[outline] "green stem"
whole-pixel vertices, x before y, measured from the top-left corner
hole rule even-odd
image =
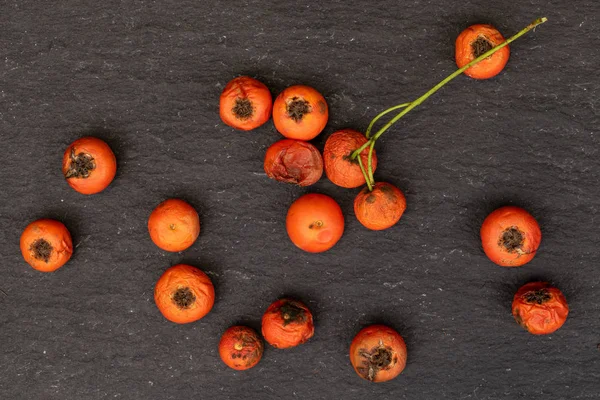
[[[372,161],[373,153],[375,142],[376,141],[372,141],[370,147],[369,146],[368,161],[368,168],[367,170],[369,178],[372,184],[374,185],[375,183],[373,172]]]
[[[362,173],[365,178],[366,183],[369,191],[372,191],[372,187],[370,179],[363,165],[361,157],[358,157],[358,163],[362,172]]]
[[[374,125],[380,118],[389,113],[397,109],[403,108],[408,106],[411,104],[409,103],[404,103],[390,108],[378,114],[370,123],[366,131],[366,136],[369,140],[371,131]]]
[[[499,50],[517,39],[537,26],[547,21],[546,17],[536,19],[536,20],[501,44],[495,47],[473,60],[444,79],[423,95],[411,103],[402,111],[385,125],[372,137],[363,145],[358,149],[353,152],[351,158],[354,159],[372,142],[376,141],[380,136],[405,115],[420,104],[437,91],[449,82],[469,68],[492,55]],[[387,109],[384,113],[387,113]]]

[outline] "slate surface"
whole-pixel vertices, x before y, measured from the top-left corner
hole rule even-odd
[[[0,179],[0,265],[0,399],[515,399],[600,399],[598,232],[599,186],[598,51],[600,6],[594,1],[540,0],[500,2],[431,0],[364,2],[176,1],[63,1],[3,0],[0,15],[0,130],[3,155]],[[508,36],[544,14],[550,21],[514,44],[508,68],[496,79],[480,82],[461,76],[412,113],[380,140],[378,178],[397,184],[406,193],[409,208],[398,225],[384,232],[368,232],[353,217],[352,202],[357,191],[339,189],[324,179],[307,190],[268,180],[261,169],[264,150],[281,137],[270,123],[251,133],[238,133],[220,123],[217,99],[225,83],[239,73],[262,79],[274,93],[299,82],[317,87],[329,101],[331,118],[325,131],[315,142],[321,149],[328,135],[339,128],[364,129],[378,110],[415,98],[454,70],[453,41],[461,30],[475,22],[491,22]],[[305,301],[315,313],[317,335],[307,344],[285,352],[267,348],[260,364],[246,373],[229,370],[220,361],[216,348],[221,332],[235,322],[258,328],[261,315],[272,301],[287,294]],[[538,257],[522,269],[504,269],[491,264],[480,249],[477,230],[486,214],[504,203],[523,206],[539,219],[544,236]],[[196,265],[212,276],[218,295],[212,314],[197,323],[179,327],[164,320],[153,304],[153,284],[167,267],[180,261]],[[292,200],[309,190],[329,194],[339,202],[346,215],[346,234],[330,252],[314,255],[296,250],[287,238],[283,219]],[[402,376],[387,384],[373,385],[358,378],[350,366],[346,350],[358,329],[373,322],[387,323],[401,332],[409,347],[409,362]],[[89,133],[105,139],[113,148],[120,164],[117,179],[103,194],[85,197],[68,188],[60,173],[61,154],[71,141]],[[512,295],[520,285],[535,278],[551,280],[565,292],[572,310],[567,323],[557,334],[536,338],[520,329],[509,314]],[[71,229],[77,248],[71,262],[54,274],[40,274],[24,264],[17,245],[21,230],[40,216],[60,219]],[[179,255],[162,252],[151,243],[145,224],[154,205],[173,195],[186,199],[200,211],[203,231],[195,246]]]

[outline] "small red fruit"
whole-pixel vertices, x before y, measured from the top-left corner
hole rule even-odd
[[[200,231],[200,222],[198,213],[191,205],[184,201],[179,199],[168,199],[159,204],[151,213],[148,222],[148,228],[151,239],[158,247],[166,251],[177,252],[182,251],[188,248],[195,242],[199,235]]]
[[[328,250],[336,244],[342,236],[344,231],[344,219],[341,208],[331,197],[321,194],[310,193],[302,196],[295,201],[289,208],[286,219],[286,226],[287,232],[291,240],[296,246],[305,251],[313,253],[323,252]]]
[[[209,277],[201,270],[192,266],[183,264],[178,264],[166,270],[160,278],[155,286],[154,295],[155,302],[158,308],[165,318],[172,322],[180,324],[190,323],[199,320],[209,313],[214,304],[215,296],[214,287]]]
[[[72,143],[66,150],[63,156],[62,167],[63,174],[68,184],[75,190],[80,193],[88,195],[99,193],[108,187],[115,177],[117,168],[116,157],[106,142],[94,137],[83,137]]]
[[[374,382],[382,382],[390,380],[399,375],[405,367],[407,359],[407,350],[406,345],[403,339],[395,330],[383,325],[371,325],[361,330],[352,341],[350,348],[350,360],[356,372],[362,378]]]
[[[50,219],[39,219],[29,224],[24,230],[20,239],[20,248],[24,259],[30,266],[39,271],[44,272],[52,272],[63,266],[71,257],[73,250],[71,235],[65,225],[58,221]]]
[[[396,224],[400,219],[406,208],[406,200],[404,194],[397,188],[393,185],[383,182],[379,182],[374,185],[372,192],[366,186],[356,197],[354,203],[354,208],[355,214],[360,223],[367,228],[373,230],[384,230]]]
[[[294,347],[304,343],[314,335],[313,317],[310,311],[302,302],[285,298],[276,301],[269,306],[262,318],[262,334],[266,341],[274,347],[281,349]]]
[[[255,366],[261,359],[263,354],[264,346],[262,341],[256,332],[251,328],[244,326],[232,326],[226,330],[222,336],[218,347],[220,356],[223,362],[229,367],[236,370],[246,370]]]
[[[317,136],[326,126],[328,119],[328,106],[323,96],[317,91],[311,87],[302,85],[297,85],[289,87],[279,94],[274,103],[273,108],[273,119],[275,127],[283,136],[291,139],[310,140]]]
[[[284,139],[275,143],[268,148],[265,156],[264,165],[264,169],[268,177],[277,181],[295,184],[302,186],[308,186],[317,182],[322,175],[323,169],[323,161],[320,153],[315,146],[307,142],[293,139]]]
[[[528,212],[521,208],[512,206],[506,206],[498,209],[487,216],[482,225],[480,232],[483,249],[485,253],[491,261],[501,266],[508,267],[516,267],[524,265],[533,259],[541,243],[541,232],[538,223]]]
[[[224,123],[234,128],[247,131],[254,129],[262,125],[270,119],[272,108],[272,97],[268,88],[261,82],[253,78],[245,76],[240,76],[230,81],[225,87],[220,97],[220,116]]]
[[[477,24],[469,27],[462,32],[456,40],[455,51],[455,55],[457,66],[461,68],[493,48],[503,43],[505,40],[499,31],[490,25],[481,24]],[[475,79],[488,79],[493,77],[502,71],[508,61],[510,54],[509,46],[505,46],[487,58],[467,69],[464,73],[468,76]]]
[[[545,282],[533,282],[525,285],[520,288],[515,295],[512,305],[512,313],[516,321],[531,334],[540,335],[553,333],[561,327],[565,322],[570,311],[565,298],[561,291]]]
[[[368,141],[362,133],[349,129],[345,129],[333,133],[327,140],[324,148],[324,152],[323,156],[325,172],[330,181],[339,186],[346,188],[353,188],[358,187],[366,183],[364,176],[361,170],[357,159],[351,158],[353,152],[358,149]],[[365,148],[360,154],[361,160],[365,169],[368,169],[368,157],[369,149]],[[377,165],[377,157],[374,149],[372,157],[372,171],[375,172]]]

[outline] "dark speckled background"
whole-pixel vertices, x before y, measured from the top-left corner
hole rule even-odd
[[[0,130],[2,149],[0,180],[0,399],[600,399],[599,238],[599,92],[598,55],[600,7],[596,1],[541,0],[489,2],[481,0],[341,1],[65,1],[3,0],[0,12]],[[307,190],[267,180],[261,167],[265,149],[281,137],[270,124],[244,134],[225,127],[218,117],[218,96],[228,80],[241,73],[262,79],[275,94],[287,86],[303,82],[320,90],[329,101],[331,120],[315,144],[320,148],[333,130],[347,127],[364,130],[372,117],[385,107],[416,98],[455,69],[452,44],[461,30],[475,22],[491,22],[508,36],[544,14],[550,21],[513,44],[506,70],[492,81],[474,81],[462,75],[411,114],[380,140],[378,178],[397,184],[406,194],[409,206],[399,225],[383,232],[368,232],[353,217],[352,202],[357,190],[339,189],[324,179]],[[268,347],[258,367],[237,373],[224,367],[216,352],[219,335],[234,322],[257,327],[267,305],[284,294],[304,300],[315,314],[316,336],[305,345],[285,352]],[[488,212],[503,204],[522,205],[538,218],[544,235],[539,255],[525,267],[507,270],[488,262],[478,243],[478,228]],[[197,323],[179,327],[164,320],[153,304],[153,284],[167,267],[183,261],[204,269],[216,283],[217,301],[212,313]],[[283,220],[291,201],[309,190],[332,195],[346,214],[346,234],[330,252],[317,255],[300,252],[288,241]],[[350,366],[346,350],[358,329],[375,321],[392,325],[407,339],[410,360],[403,374],[391,383],[376,385],[360,380]],[[85,197],[71,190],[60,175],[61,156],[68,143],[87,133],[106,139],[118,156],[119,172],[112,186],[100,195]],[[520,285],[535,278],[551,280],[565,292],[572,310],[565,326],[552,336],[534,337],[521,330],[509,314],[512,295]],[[27,267],[17,246],[21,231],[33,218],[50,217],[64,221],[73,234],[76,251],[70,262],[55,274],[41,274]],[[193,248],[179,254],[164,253],[151,243],[145,225],[152,207],[172,195],[186,199],[200,211],[203,232]]]

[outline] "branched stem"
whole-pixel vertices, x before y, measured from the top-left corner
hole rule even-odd
[[[366,131],[366,138],[369,139],[370,137],[371,131],[375,123],[382,117],[395,110],[409,106],[412,103],[404,103],[387,109],[377,115],[370,123]]]
[[[369,140],[363,145],[352,153],[351,159],[355,159],[366,147],[371,146],[371,151],[376,140],[386,131],[405,115],[432,95],[449,82],[469,68],[492,55],[499,50],[517,39],[537,26],[547,21],[546,17],[536,19],[536,20],[501,44],[491,49],[473,60],[447,77],[413,102],[401,104],[390,108],[377,115],[370,124],[367,130],[367,137]],[[375,122],[388,113],[399,108],[405,108],[371,137],[370,136],[371,130]],[[370,169],[369,174],[364,174],[365,177],[372,176],[372,172]]]
[[[369,191],[372,191],[373,188],[372,187],[371,180],[364,167],[362,162],[362,158],[360,157],[358,157],[358,163],[360,167],[362,173],[365,178],[366,183]]]
[[[372,141],[370,147],[369,146],[368,159],[368,168],[367,170],[369,178],[373,186],[375,183],[373,173],[372,160],[375,141]]]

